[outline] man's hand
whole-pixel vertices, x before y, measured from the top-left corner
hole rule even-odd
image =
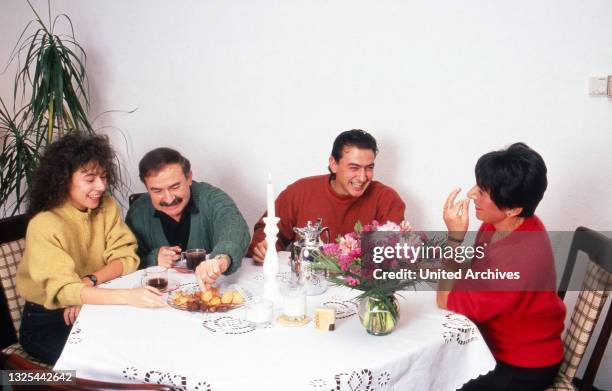
[[[180,255],[181,249],[179,246],[174,246],[170,247],[166,246],[162,246],[159,250],[157,258],[157,262],[159,266],[163,266],[167,268],[171,268],[173,263],[174,262],[180,259]]]
[[[202,291],[208,290],[216,281],[219,276],[228,269],[231,262],[229,256],[225,254],[220,254],[212,258],[201,263],[197,266],[195,271],[196,279]]]
[[[77,318],[81,308],[80,304],[76,306],[71,306],[64,309],[64,313],[63,313],[65,325],[69,326],[73,324],[74,324]]]
[[[267,241],[263,240],[258,243],[257,243],[253,249],[253,260],[257,262],[263,263],[267,250]]]

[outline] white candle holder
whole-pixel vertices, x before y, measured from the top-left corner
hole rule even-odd
[[[264,217],[265,226],[264,231],[266,235],[267,249],[264,261],[263,268],[264,282],[263,297],[276,303],[282,300],[279,284],[277,280],[277,276],[280,268],[278,254],[276,248],[277,235],[279,231],[277,224],[281,220],[277,217]]]

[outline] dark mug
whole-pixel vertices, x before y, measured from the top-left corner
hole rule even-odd
[[[191,270],[195,270],[198,265],[202,262],[206,260],[207,253],[205,249],[189,249],[181,253],[181,259],[185,259],[186,261],[187,268]]]

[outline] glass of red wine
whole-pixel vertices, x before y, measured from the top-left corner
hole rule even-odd
[[[168,285],[168,272],[166,267],[160,266],[152,266],[145,269],[145,274],[142,279],[142,286],[150,286],[158,289],[163,292],[167,289]]]

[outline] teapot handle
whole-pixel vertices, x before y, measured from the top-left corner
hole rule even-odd
[[[321,231],[321,235],[320,236],[324,233],[326,233],[327,240],[323,242],[326,243],[330,243],[330,233],[328,227],[324,227]]]

